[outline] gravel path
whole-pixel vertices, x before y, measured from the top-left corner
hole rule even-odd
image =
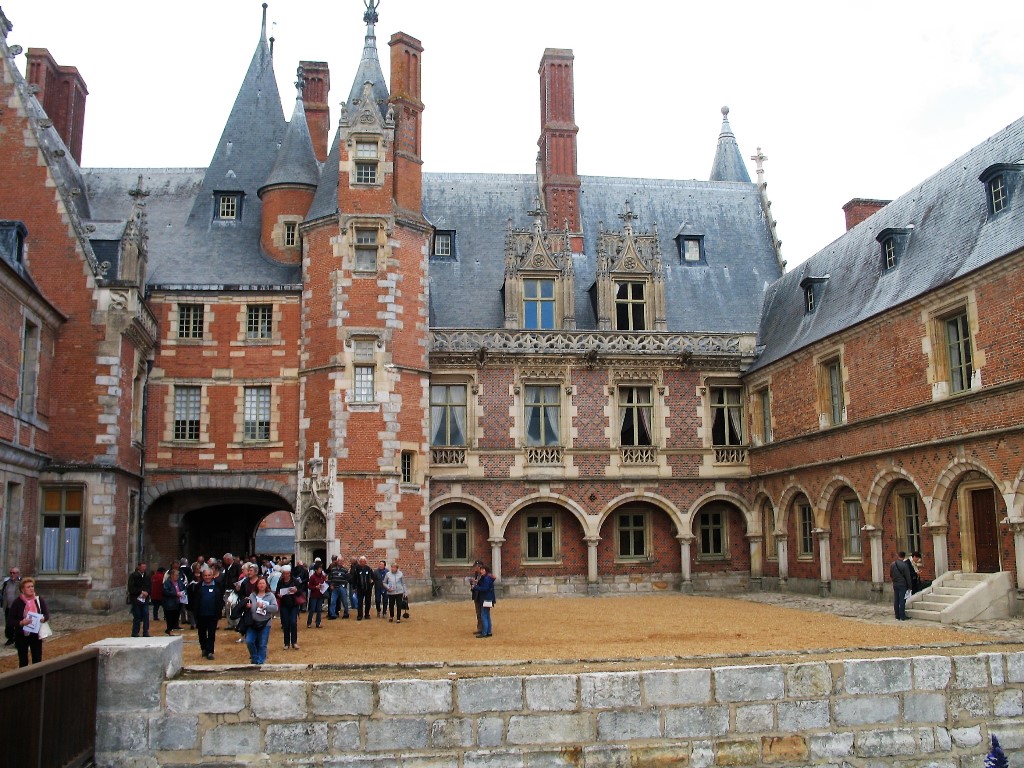
[[[922,621],[895,622],[890,604],[758,591],[728,596],[683,595],[678,593],[503,599],[494,609],[494,638],[474,638],[475,618],[471,602],[436,601],[412,605],[412,618],[397,625],[378,618],[328,621],[325,613],[322,629],[305,628],[306,615],[300,615],[299,650],[284,650],[279,625],[272,628],[268,664],[290,666],[276,671],[291,676],[320,675],[356,676],[394,674],[396,666],[461,674],[517,672],[526,664],[539,673],[584,668],[626,668],[740,663],[916,653],[968,653],[982,649],[1024,648],[1024,620],[1011,619],[950,628]],[[130,635],[130,622],[125,611],[115,616],[54,615],[55,636],[45,642],[44,659],[67,653],[106,637]],[[186,665],[212,672],[226,665],[248,665],[248,652],[221,623],[215,661],[201,659],[194,631],[184,631]],[[0,651],[0,672],[17,666],[12,647]],[[154,636],[163,632],[163,621],[152,626]]]

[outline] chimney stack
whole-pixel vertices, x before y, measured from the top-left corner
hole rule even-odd
[[[577,170],[577,127],[574,121],[573,53],[570,49],[545,49],[539,70],[542,131],[539,141],[539,170],[542,176],[542,192],[548,216],[548,228],[560,229],[568,222],[569,231],[576,233],[581,231],[579,208],[580,180]]]
[[[330,126],[330,109],[327,97],[331,88],[328,62],[300,61],[304,74],[303,99],[306,119],[313,145],[315,156],[321,163],[325,161],[328,153]]]
[[[46,48],[29,48],[27,52],[28,72],[27,81],[38,87],[37,98],[47,115],[53,122],[54,127],[76,162],[80,165],[84,127],[85,104],[88,93],[86,85],[77,69],[72,66],[61,66],[56,63]]]
[[[846,230],[848,231],[887,205],[891,201],[859,198],[854,198],[844,205],[843,209],[846,219]]]
[[[391,50],[391,84],[390,103],[394,109],[396,123],[394,157],[394,200],[399,209],[420,214],[422,207],[422,182],[421,127],[424,105],[421,99],[421,68],[423,48],[419,40],[399,31],[392,36],[389,43]]]

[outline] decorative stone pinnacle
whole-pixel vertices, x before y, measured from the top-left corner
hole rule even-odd
[[[296,70],[297,81],[294,83],[297,90],[297,99],[302,99],[305,79],[304,78],[304,70],[303,66],[299,65]]]
[[[624,205],[625,212],[621,214],[618,214],[618,218],[624,221],[626,227],[631,227],[632,221],[639,217],[632,213],[629,201],[627,200]]]
[[[375,24],[380,20],[376,10],[380,4],[380,0],[364,0],[364,6],[367,7],[362,20],[368,25],[372,25]]]

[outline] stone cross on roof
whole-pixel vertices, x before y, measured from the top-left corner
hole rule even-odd
[[[624,221],[625,228],[628,230],[632,230],[632,221],[638,219],[639,217],[631,211],[631,207],[629,201],[627,200],[624,205],[625,210],[623,214],[618,214],[618,218]]]
[[[761,147],[757,147],[757,154],[749,158],[755,162],[757,179],[759,185],[763,185],[764,181],[764,171],[763,164],[768,158],[762,151]]]

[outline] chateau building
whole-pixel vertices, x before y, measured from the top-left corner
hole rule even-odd
[[[572,51],[547,48],[540,61],[540,131],[535,172],[455,174],[426,170],[422,145],[424,46],[403,32],[389,39],[390,80],[384,80],[373,1],[367,7],[365,44],[339,115],[331,117],[328,63],[301,61],[290,118],[283,111],[264,20],[253,56],[208,167],[197,169],[80,169],[85,85],[75,69],[58,66],[45,49],[29,49],[28,79],[17,70],[2,14],[0,141],[9,182],[0,189],[0,339],[0,478],[5,486],[0,552],[46,582],[47,594],[99,608],[118,603],[133,561],[252,551],[261,521],[291,515],[298,558],[358,555],[398,562],[418,594],[464,593],[464,578],[476,558],[491,563],[507,593],[770,588],[868,596],[880,594],[896,550],[921,550],[936,570],[1023,573],[1024,515],[1022,304],[1024,120],[1016,122],[895,201],[851,201],[847,234],[786,273],[758,154],[752,182],[725,108],[708,181],[594,177],[578,175]]]

